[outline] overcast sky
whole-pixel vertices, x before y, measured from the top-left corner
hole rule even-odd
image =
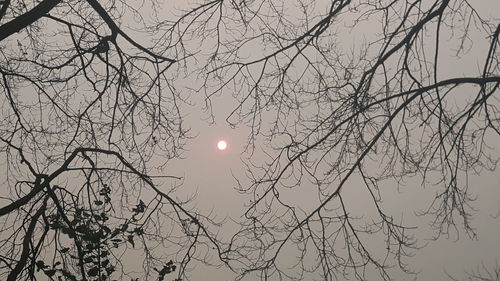
[[[202,47],[196,55],[185,60],[187,76],[174,81],[176,88],[189,98],[190,105],[181,105],[185,123],[191,130],[192,139],[188,141],[180,159],[174,159],[166,165],[167,174],[183,177],[182,186],[172,195],[180,200],[195,196],[190,206],[203,213],[209,214],[224,222],[218,232],[220,238],[230,238],[237,229],[236,221],[240,220],[249,204],[255,197],[251,194],[244,194],[236,189],[239,183],[246,188],[249,184],[247,168],[249,163],[259,166],[268,161],[274,152],[261,135],[252,146],[248,146],[252,131],[246,122],[231,127],[226,120],[238,104],[233,96],[247,89],[236,83],[210,98],[211,107],[207,109],[206,96],[192,90],[199,88],[203,82],[201,72],[191,72],[191,68],[199,70],[200,63],[212,50],[206,48],[211,44],[198,44]],[[432,183],[423,184],[420,176],[407,177],[398,184],[391,178],[380,183],[384,210],[398,222],[403,221],[405,226],[411,227],[421,249],[413,251],[414,256],[405,259],[411,270],[418,272],[418,276],[406,275],[396,269],[389,271],[396,280],[447,280],[447,273],[458,279],[465,279],[466,273],[474,270],[483,263],[493,269],[500,256],[500,215],[500,171],[492,171],[482,170],[480,175],[470,174],[469,183],[472,195],[478,195],[472,206],[474,208],[472,224],[477,236],[469,238],[459,222],[457,231],[450,229],[449,235],[434,239],[436,234],[430,226],[434,217],[417,215],[429,207],[438,190]],[[468,52],[460,57],[456,56],[457,41],[442,38],[439,74],[439,79],[460,76],[478,76],[488,48],[489,39],[483,34],[472,33],[464,44]],[[339,50],[352,48],[353,53],[366,45],[361,43],[377,41],[380,32],[378,23],[366,22],[359,25],[355,32],[349,32],[345,25],[336,28],[338,45]],[[365,218],[368,222],[374,214],[370,204],[370,200],[360,178],[353,177],[341,192],[353,215]],[[305,214],[315,208],[319,199],[314,184],[305,179],[300,185],[292,189],[282,188],[281,198]],[[194,262],[198,266],[191,271],[192,280],[231,280],[235,275],[225,268],[209,267]],[[486,18],[494,19],[500,24],[500,0],[471,0],[478,13]],[[180,10],[191,6],[184,0],[167,0],[162,3],[162,12],[172,17],[181,14]],[[251,57],[259,57],[273,50],[268,46],[253,43],[241,52]],[[500,155],[500,144],[497,137],[490,142],[492,154]],[[275,113],[271,110],[264,113],[262,132],[266,133],[270,129],[267,117]],[[294,261],[295,255],[280,255],[280,262],[285,265]],[[463,91],[464,95],[455,99],[457,106],[469,102],[467,98],[468,92]],[[382,244],[368,238],[367,246],[375,250]],[[223,151],[217,149],[218,140],[225,140],[229,146]],[[434,42],[431,38],[421,46],[432,51]],[[323,2],[319,1],[311,10],[320,9]],[[197,41],[186,47],[196,51]],[[255,275],[249,275],[246,280],[255,280]],[[304,113],[314,115],[313,108]],[[377,163],[372,163],[373,169],[378,170]],[[128,259],[132,265],[135,260]],[[152,168],[156,163],[149,163]]]
[[[452,231],[450,237],[441,237],[437,240],[432,239],[435,234],[429,227],[432,217],[418,217],[415,213],[426,209],[437,191],[431,186],[422,187],[420,177],[409,178],[398,192],[394,183],[386,181],[384,203],[395,217],[404,218],[406,225],[418,227],[414,234],[423,248],[414,252],[414,257],[407,259],[411,269],[419,272],[417,280],[447,280],[447,273],[456,278],[465,278],[465,271],[472,271],[483,263],[493,268],[500,255],[500,244],[497,239],[500,235],[500,221],[495,216],[500,207],[500,179],[499,172],[482,171],[481,176],[471,175],[470,185],[478,196],[473,206],[478,210],[474,213],[473,224],[478,237],[470,239],[462,229],[457,233]],[[185,159],[177,162],[171,167],[178,173],[182,173],[186,178],[182,189],[187,192],[191,190],[197,193],[196,205],[201,209],[212,210],[221,217],[228,215],[237,219],[243,212],[243,205],[249,201],[252,197],[239,194],[233,189],[236,185],[233,175],[243,178],[245,168],[239,159],[247,159],[248,155],[243,152],[250,130],[244,126],[233,129],[224,121],[236,104],[227,91],[211,100],[214,107],[215,123],[206,122],[208,115],[199,109],[203,107],[203,97],[194,97],[197,102],[196,108],[189,112],[188,123],[197,137],[186,147],[190,150],[185,153]],[[453,47],[444,41],[442,49],[450,48],[450,52],[446,52],[449,57],[442,56],[441,72],[443,76],[463,75],[477,72],[484,57],[488,42],[484,37],[473,35],[474,42],[468,55],[460,59],[453,56]],[[474,5],[480,14],[486,17],[500,18],[496,11],[500,11],[500,1],[474,1]],[[216,144],[219,139],[225,139],[229,145],[227,151],[217,151]],[[257,163],[266,159],[258,147],[251,159]],[[205,268],[193,272],[194,280],[202,280],[206,273]],[[346,193],[353,193],[352,200],[356,200],[356,186],[349,186],[353,190]],[[220,275],[219,271],[211,269],[211,280],[216,280],[215,274]],[[411,280],[411,277],[397,274],[395,279]],[[231,234],[231,227],[225,227],[224,231]],[[253,52],[265,52],[256,48]],[[367,35],[358,33],[359,38]],[[496,143],[498,153],[500,144]],[[304,197],[297,197],[298,202]],[[360,204],[360,214],[363,208]]]

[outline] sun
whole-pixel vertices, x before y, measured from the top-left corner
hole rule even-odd
[[[217,144],[217,148],[222,151],[226,149],[227,147],[227,142],[223,140],[219,140]]]

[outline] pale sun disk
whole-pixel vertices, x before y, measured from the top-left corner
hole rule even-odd
[[[227,148],[227,144],[224,140],[220,140],[219,142],[218,140],[217,147],[220,150],[225,150]]]

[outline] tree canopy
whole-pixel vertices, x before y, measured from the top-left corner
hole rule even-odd
[[[385,0],[277,1],[265,0],[174,2],[147,1],[49,0],[35,1],[3,0],[0,4],[0,88],[1,98],[0,139],[2,186],[0,193],[0,279],[10,280],[188,280],[190,268],[200,265],[230,270],[238,280],[294,280],[391,280],[395,270],[414,274],[406,259],[420,247],[411,224],[392,211],[386,199],[397,200],[392,187],[410,183],[414,188],[430,187],[435,195],[430,202],[421,202],[423,214],[432,218],[435,237],[463,232],[474,238],[471,219],[478,187],[469,185],[469,176],[497,170],[500,138],[500,72],[499,49],[500,22],[492,12],[498,3],[461,0]],[[186,145],[195,140],[184,118],[194,107],[192,99],[203,97],[205,114],[215,121],[215,97],[221,97],[234,106],[225,121],[231,126],[247,126],[249,133],[244,162],[247,178],[236,178],[237,190],[252,201],[233,220],[239,228],[226,231],[213,213],[200,212],[192,203],[203,198],[181,200],[175,195],[183,179],[169,172],[168,165],[182,158]]]

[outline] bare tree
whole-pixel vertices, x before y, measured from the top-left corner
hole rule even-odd
[[[182,34],[176,30],[159,35],[156,26],[160,3],[153,1],[130,3],[126,1],[70,1],[44,0],[38,1],[8,0],[0,2],[0,65],[1,121],[0,125],[2,184],[0,204],[0,280],[81,280],[164,279],[166,274],[176,271],[177,279],[183,278],[189,262],[204,261],[208,252],[220,253],[217,237],[208,229],[215,224],[208,215],[198,213],[187,205],[190,200],[177,200],[172,192],[183,182],[181,178],[171,175],[164,168],[167,162],[179,156],[190,135],[183,123],[181,111],[186,104],[185,98],[172,83],[183,69],[182,61],[188,54],[182,45]],[[159,45],[157,36],[169,36],[170,42]],[[143,16],[145,12],[152,14],[153,20]]]
[[[450,278],[451,279],[455,281],[461,280],[474,281],[493,281],[500,280],[500,269],[497,262],[493,268],[491,268],[487,265],[484,263],[480,263],[482,264],[475,269],[474,269],[466,273],[467,277],[467,279],[459,278],[455,278],[448,274]]]
[[[239,230],[232,239],[229,250],[231,259],[244,263],[243,274],[257,274],[263,279],[313,280],[319,274],[321,280],[366,279],[389,279],[393,267],[412,273],[405,259],[419,245],[413,236],[412,224],[391,212],[383,198],[396,198],[387,186],[418,179],[421,185],[430,185],[436,194],[434,202],[422,202],[424,213],[432,216],[436,236],[462,230],[471,236],[475,235],[470,219],[474,211],[472,201],[477,191],[467,183],[470,175],[496,169],[499,156],[495,147],[500,142],[499,103],[500,84],[499,45],[500,23],[479,3],[464,0],[404,1],[341,0],[325,1],[255,1],[220,2],[212,12],[211,24],[203,23],[205,34],[212,34],[213,51],[201,72],[206,73],[204,85],[197,90],[205,94],[210,112],[212,96],[231,91],[238,104],[226,120],[234,126],[246,124],[252,129],[247,148],[251,153],[263,146],[269,158],[265,162],[250,158],[248,164],[249,184],[241,183],[240,190],[253,196]],[[296,263],[288,262],[293,256]]]
[[[497,169],[498,153],[490,146],[498,142],[500,133],[498,88],[500,84],[498,53],[500,24],[480,11],[476,2],[461,0],[424,0],[240,1],[203,1],[185,9],[173,20],[161,19],[162,7],[159,2],[145,1],[140,11],[125,1],[72,0],[68,1],[46,0],[35,2],[4,0],[0,9],[0,87],[2,92],[1,145],[4,175],[0,214],[1,218],[0,277],[9,280],[35,280],[43,275],[50,279],[95,280],[135,278],[164,280],[166,274],[176,270],[177,279],[185,279],[188,263],[225,264],[241,278],[308,280],[360,279],[390,279],[392,267],[411,273],[405,259],[417,246],[412,227],[386,207],[386,185],[418,178],[438,192],[426,213],[432,216],[437,236],[461,229],[474,236],[470,221],[473,210],[468,174]],[[206,108],[211,115],[212,96],[230,91],[237,105],[226,120],[233,126],[245,124],[252,128],[247,148],[251,154],[263,146],[269,160],[249,159],[247,163],[248,184],[240,180],[239,190],[252,196],[235,235],[224,243],[214,234],[219,226],[210,215],[198,213],[183,201],[174,199],[172,191],[182,182],[164,169],[167,162],[179,156],[189,135],[182,121],[182,110],[188,100],[173,82],[183,74],[199,74],[205,79],[196,91],[206,96]],[[470,47],[482,46],[481,57],[463,70],[456,71],[459,59],[467,60]],[[138,270],[121,259],[129,255],[143,259]],[[371,215],[359,215],[360,204]],[[352,202],[351,190],[360,191]]]

